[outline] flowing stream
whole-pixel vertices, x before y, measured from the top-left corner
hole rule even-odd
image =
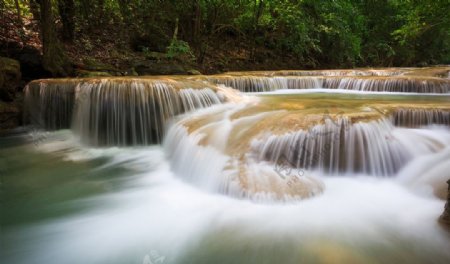
[[[0,136],[1,246],[0,258],[2,263],[346,263],[449,263],[450,233],[436,221],[443,210],[447,193],[446,182],[450,177],[450,79],[436,76],[421,76],[416,69],[395,69],[336,71],[297,71],[232,73],[214,76],[39,80],[30,83],[26,90],[25,120],[28,125]],[[332,87],[323,84],[341,80]]]

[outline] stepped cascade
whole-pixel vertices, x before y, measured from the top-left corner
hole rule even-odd
[[[0,0],[0,264],[419,264],[450,264],[450,0],[97,0]]]
[[[164,141],[164,148],[174,170],[184,180],[206,191],[258,201],[286,201],[302,199],[320,194],[327,190],[322,180],[314,176],[318,173],[331,176],[360,174],[389,177],[394,176],[418,156],[441,152],[450,144],[450,137],[444,133],[426,133],[417,129],[431,126],[448,127],[450,108],[445,93],[449,92],[450,80],[441,77],[447,69],[387,68],[388,69],[313,71],[296,71],[229,73],[221,75],[164,77],[68,79],[42,80],[30,82],[25,91],[26,110],[25,115],[26,121],[47,130],[70,129],[88,146],[125,146],[158,144]],[[310,93],[270,93],[254,96],[238,92],[228,87],[247,92],[274,91],[278,89],[305,89]],[[343,90],[382,92],[373,93],[344,94]],[[323,93],[327,88],[334,93]],[[388,93],[396,92],[395,96]]]
[[[0,164],[2,203],[2,225],[2,239],[12,242],[0,250],[0,257],[6,263],[240,263],[429,263],[448,263],[450,239],[442,226],[448,225],[448,181],[450,177],[450,96],[447,77],[450,67],[301,71],[232,72],[214,75],[116,77],[35,80],[25,88],[24,127],[5,137],[0,136]]]
[[[185,117],[171,127],[164,144],[176,172],[183,175],[184,180],[208,191],[223,193],[234,197],[251,199],[257,201],[288,201],[310,197],[322,193],[326,188],[319,179],[313,176],[318,173],[333,176],[345,174],[351,175],[362,174],[380,177],[392,177],[414,159],[420,156],[440,152],[450,144],[450,134],[428,134],[421,131],[402,128],[393,121],[394,109],[407,109],[411,111],[419,111],[424,107],[434,107],[434,113],[446,113],[450,106],[441,105],[447,98],[421,97],[422,102],[412,103],[416,98],[393,99],[385,96],[351,97],[333,94],[327,95],[307,94],[291,95],[266,95],[249,102],[203,110],[192,116]],[[430,119],[427,125],[438,125],[442,123],[436,119]],[[414,123],[422,122],[419,116],[406,119]],[[324,105],[317,104],[319,99],[327,103]],[[334,105],[332,112],[326,107]]]
[[[328,89],[336,89],[371,92],[388,92],[411,93],[436,93],[443,94],[450,93],[450,81],[448,77],[449,70],[448,67],[434,67],[430,68],[396,68],[374,69],[332,70],[300,71],[290,71],[232,72],[220,75],[208,76],[206,79],[213,83],[222,84],[239,90],[243,92],[264,92],[285,89],[315,89],[319,88]]]

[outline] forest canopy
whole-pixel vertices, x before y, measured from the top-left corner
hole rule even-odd
[[[96,38],[110,35],[115,49],[128,49],[133,52],[148,54],[153,52],[164,53],[169,58],[180,57],[201,65],[217,59],[214,54],[222,52],[232,60],[243,59],[257,64],[277,60],[286,60],[300,68],[309,68],[371,66],[419,66],[450,63],[450,0],[187,0],[93,0],[4,0],[2,10],[15,14],[19,21],[26,17],[32,17],[40,23],[40,35],[43,42],[44,57],[51,56],[51,60],[45,61],[47,68],[59,75],[63,75],[69,70],[63,66],[65,62],[65,45],[78,44],[77,48],[89,51],[95,44]]]

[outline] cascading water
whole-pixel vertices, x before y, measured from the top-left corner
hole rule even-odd
[[[225,85],[239,90],[243,92],[263,92],[284,89],[318,89],[316,88],[350,90],[370,92],[388,92],[411,93],[432,93],[443,94],[450,93],[450,81],[446,79],[441,78],[423,77],[419,78],[411,77],[348,77],[344,75],[344,77],[330,76],[309,77],[279,76],[274,76],[270,77],[264,76],[220,76],[207,78],[212,82]]]
[[[69,80],[53,81],[38,82],[30,82],[25,89],[25,123],[29,123],[46,129],[53,130],[69,128],[71,124],[75,94],[75,88],[78,84],[78,80]]]
[[[185,84],[169,79],[100,79],[96,80],[65,81],[67,80],[31,83],[26,89],[27,110],[29,122],[34,125],[39,125],[48,129],[59,129],[73,127],[84,142],[93,145],[135,145],[140,144],[147,145],[161,142],[164,134],[165,124],[168,119],[184,112],[217,104],[222,102],[223,98],[208,86],[192,89],[189,83]]]
[[[321,88],[323,87],[323,79],[316,77],[284,77],[280,76],[276,77],[240,76],[239,77],[233,76],[221,76],[217,77],[213,77],[207,78],[211,81],[218,84],[222,84],[226,86],[231,87],[240,91],[245,92],[263,92],[272,91],[280,89],[298,89]]]
[[[277,163],[286,162],[295,168],[318,169],[329,174],[347,173],[352,174],[360,173],[372,175],[384,176],[393,175],[408,162],[415,157],[426,154],[438,152],[450,144],[450,137],[442,139],[424,136],[414,131],[397,130],[393,127],[389,120],[383,119],[366,123],[351,124],[346,118],[336,121],[326,120],[326,124],[313,127],[308,131],[302,131],[290,133],[279,136],[273,135],[253,143],[256,152],[261,160],[267,160]],[[409,147],[413,143],[415,144],[414,148]]]
[[[41,133],[34,131],[31,138],[15,135],[6,139],[0,137],[0,173],[2,177],[2,242],[1,259],[8,263],[295,263],[303,262],[324,263],[335,261],[357,263],[447,263],[450,259],[448,234],[436,224],[447,196],[445,181],[450,178],[449,81],[446,77],[448,67],[433,68],[229,73],[215,76],[68,79],[33,81],[25,90],[25,119],[30,123],[52,132]],[[267,92],[258,94],[242,94],[225,86],[248,92]],[[342,90],[358,90],[362,92],[350,93]]]
[[[323,84],[325,88],[338,89],[353,90],[373,92],[390,92],[413,93],[436,93],[441,94],[450,93],[450,81],[439,78],[412,78],[408,77],[386,78],[356,78],[354,77],[350,78],[344,77],[346,78],[329,78],[325,79]]]
[[[450,93],[447,67],[433,67],[431,68],[393,68],[379,69],[327,70],[305,71],[273,71],[231,72],[224,75],[220,75],[208,77],[211,82],[224,84],[244,92],[260,92],[271,91],[281,89],[308,89],[317,88],[385,92],[422,93]]]
[[[197,112],[195,118],[189,115],[172,125],[169,131],[164,145],[175,172],[179,174],[184,180],[209,192],[225,194],[242,199],[243,198],[259,201],[267,202],[297,200],[317,194],[323,190],[323,186],[320,180],[306,176],[290,185],[286,185],[285,181],[280,177],[271,165],[251,161],[251,157],[246,154],[248,148],[244,139],[250,127],[255,126],[271,113],[264,113],[238,118],[232,117],[246,108],[247,104],[232,104],[217,107]]]
[[[399,126],[410,127],[417,127],[430,125],[435,124],[445,125],[450,126],[450,109],[446,110],[440,109],[396,109],[393,114],[393,118],[395,125]]]

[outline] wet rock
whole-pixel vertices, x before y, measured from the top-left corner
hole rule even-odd
[[[0,100],[9,102],[14,100],[16,91],[17,91],[20,85],[21,76],[20,65],[19,61],[10,58],[0,57]]]
[[[447,200],[444,211],[440,218],[440,222],[450,227],[450,180],[447,181],[448,187],[448,193]]]
[[[0,131],[2,131],[12,129],[18,127],[20,124],[19,119],[20,121],[20,112],[19,107],[17,102],[4,102],[0,101]]]

